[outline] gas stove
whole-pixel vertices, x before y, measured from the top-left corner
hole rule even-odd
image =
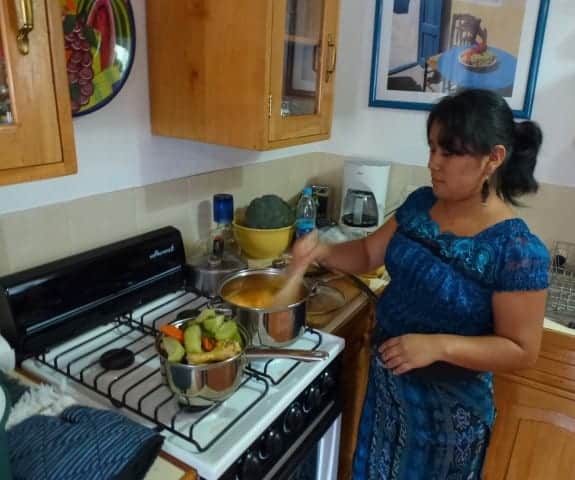
[[[74,396],[88,404],[102,408],[116,409],[134,420],[159,430],[165,438],[163,450],[194,468],[204,479],[336,479],[340,408],[337,389],[344,340],[309,328],[290,348],[327,351],[330,357],[322,361],[308,363],[281,359],[252,361],[245,370],[241,385],[231,397],[204,410],[193,411],[179,404],[166,383],[154,345],[159,327],[207,306],[208,299],[191,290],[180,232],[172,226],[0,279],[0,329],[15,349],[22,368],[50,382],[60,383],[67,378]],[[102,355],[119,350],[132,352],[130,362],[118,369],[105,369],[101,362]]]

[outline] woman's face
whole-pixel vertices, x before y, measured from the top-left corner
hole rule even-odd
[[[443,149],[438,142],[440,127],[437,122],[431,125],[429,140],[430,151],[428,165],[431,175],[433,190],[437,198],[448,200],[463,200],[480,194],[484,182],[489,174],[489,156],[480,157],[468,154],[455,154]]]

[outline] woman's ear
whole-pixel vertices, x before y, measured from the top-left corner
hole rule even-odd
[[[492,148],[487,164],[487,172],[490,177],[500,166],[501,166],[505,159],[507,153],[505,145],[496,145]]]

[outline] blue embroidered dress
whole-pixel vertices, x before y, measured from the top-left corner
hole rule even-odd
[[[413,192],[396,214],[398,228],[388,247],[385,262],[392,280],[379,301],[377,308],[377,325],[374,333],[368,386],[363,409],[353,467],[353,480],[479,480],[494,417],[492,374],[476,372],[441,362],[396,377],[385,368],[376,349],[384,339],[410,333],[441,333],[472,336],[491,335],[494,330],[491,302],[492,293],[498,291],[537,290],[548,287],[549,255],[545,247],[521,219],[506,220],[489,227],[473,237],[459,237],[449,233],[440,233],[429,212],[436,200],[431,188],[425,187]]]

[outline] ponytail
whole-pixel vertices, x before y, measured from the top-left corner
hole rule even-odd
[[[543,138],[542,132],[540,128],[535,122],[529,121],[519,122],[514,124],[513,136],[513,142],[507,158],[495,174],[494,183],[497,194],[506,201],[514,205],[518,205],[516,198],[524,194],[537,192],[538,188],[538,184],[534,176],[534,172],[538,155]]]

